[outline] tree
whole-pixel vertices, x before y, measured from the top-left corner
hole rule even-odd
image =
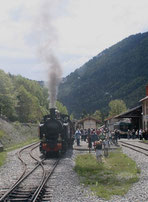
[[[30,121],[32,122],[40,120],[42,116],[49,113],[49,100],[48,98],[49,96],[47,88],[46,88],[42,86],[36,81],[30,80],[23,77],[19,75],[20,76],[11,76],[15,87],[15,91],[16,91],[18,95],[17,97],[19,102],[19,107],[18,105],[17,111],[19,115],[19,118],[21,122]],[[21,112],[23,108],[26,109],[25,113],[22,117],[22,113],[19,112]],[[24,102],[26,103],[24,106]],[[25,96],[26,94],[26,98]],[[27,114],[28,112],[28,116]]]
[[[16,104],[14,97],[9,94],[5,94],[7,95],[3,94],[3,96],[1,93],[0,96],[0,115],[5,115],[9,120],[14,121],[18,118],[17,117],[15,109],[15,102]]]
[[[72,114],[71,113],[70,118],[71,121],[74,120],[74,115]]]
[[[36,81],[30,80],[23,77],[19,75],[19,76],[14,77],[13,79],[15,86],[16,89],[18,89],[21,85],[24,86],[25,89],[34,96],[37,97],[41,106],[44,106],[48,108],[49,101],[48,100],[49,95],[48,92],[47,88],[43,87]]]
[[[127,108],[125,102],[123,100],[119,100],[118,99],[110,101],[109,106],[110,107],[109,116],[110,117],[117,115],[126,111],[127,111]]]
[[[88,117],[90,115],[86,112],[85,108],[82,112],[81,117],[82,119]]]
[[[56,101],[56,106],[60,113],[64,114],[68,114],[68,110],[67,109],[63,104],[58,101]]]
[[[16,94],[14,92],[14,87],[12,82],[8,75],[4,72],[5,71],[0,70],[0,114],[5,116],[9,119],[11,120],[15,120],[16,119],[16,115],[15,108],[17,102],[16,98]]]
[[[26,122],[35,122],[42,119],[41,118],[42,116],[49,113],[49,96],[47,88],[44,87],[39,84],[39,82],[27,79],[19,75],[20,76],[15,76],[10,74],[6,74],[3,70],[0,70],[0,115],[2,115],[6,116],[9,120],[14,121],[19,120],[17,121]]]
[[[19,99],[18,105],[18,109],[17,109],[19,116],[20,121],[23,122],[36,122],[42,118],[43,114],[41,107],[40,107],[38,99],[27,91],[24,87],[25,86],[20,86],[20,87],[18,91],[18,101]]]
[[[96,119],[101,121],[102,123],[102,115],[100,111],[101,110],[96,110],[92,116],[93,117]]]

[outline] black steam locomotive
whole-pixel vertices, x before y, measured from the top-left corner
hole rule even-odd
[[[74,129],[71,121],[70,120],[68,115],[62,114],[61,114],[54,109],[56,108],[51,108],[50,110],[50,114],[43,117],[43,119],[39,127],[39,137],[41,141],[40,144],[40,152],[47,156],[53,154],[59,155],[66,152],[69,147],[72,147],[73,143],[73,137]]]

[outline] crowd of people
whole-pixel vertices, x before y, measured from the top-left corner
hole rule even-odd
[[[119,130],[115,129],[114,131],[109,131],[109,130],[105,128],[101,129],[92,129],[88,128],[90,129],[77,129],[75,133],[75,139],[77,146],[80,146],[80,141],[84,141],[88,143],[88,147],[90,151],[94,146],[94,148],[96,152],[96,157],[99,162],[100,162],[102,161],[103,151],[106,158],[108,155],[108,150],[111,144],[118,145],[118,139],[120,139],[120,134]],[[145,132],[147,131],[141,129],[139,130],[132,129],[127,131],[127,138],[130,139],[134,139],[138,138],[141,140],[146,139],[144,140],[148,140],[148,132]]]
[[[75,139],[77,143],[77,146],[80,146],[80,140],[83,141],[87,141],[89,144],[90,142],[89,147],[91,148],[95,141],[108,139],[110,142],[111,143],[117,144],[118,140],[119,138],[120,140],[120,134],[118,130],[110,131],[107,129],[92,129],[88,128],[90,129],[77,129],[75,133]]]
[[[103,152],[101,151],[104,151],[104,156],[107,157],[108,155],[108,150],[111,144],[113,144],[117,145],[118,143],[118,138],[120,138],[119,132],[120,131],[116,130],[113,132],[108,131],[110,130],[104,129],[99,130],[95,129],[90,129],[91,128],[87,129],[77,129],[75,133],[75,139],[77,146],[80,146],[80,141],[84,141],[88,143],[88,147],[90,151],[94,146],[94,148],[96,152],[96,157],[99,162],[103,161],[102,160]]]
[[[143,140],[148,140],[148,131],[146,130],[138,129],[140,130],[131,129],[133,130],[128,130],[127,134],[127,138],[130,139],[136,139],[136,138],[141,140],[145,139]]]

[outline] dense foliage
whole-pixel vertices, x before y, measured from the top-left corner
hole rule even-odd
[[[0,70],[0,113],[1,115],[6,117],[10,120],[12,121],[29,122],[36,122],[42,118],[42,116],[48,112],[48,90],[45,88],[41,87],[37,81],[33,81],[22,77],[23,76],[15,76],[8,74],[7,75],[4,71]]]
[[[126,105],[123,100],[113,100],[111,101],[110,101],[109,105],[110,109],[109,113],[109,117],[114,117],[112,116],[118,115],[126,111],[127,111]]]
[[[0,115],[3,116],[7,117],[8,119],[12,121],[29,122],[36,122],[41,120],[43,115],[48,114],[49,112],[49,98],[48,89],[44,87],[39,82],[27,79],[19,75],[17,76],[6,74],[4,71],[0,70]],[[57,108],[59,111],[67,114],[68,113],[66,107],[64,106],[59,102],[57,102]]]
[[[146,33],[133,35],[125,39],[94,57],[80,68],[76,70],[64,79],[60,86],[58,98],[67,108],[70,113],[72,113],[77,117],[81,116],[82,112],[86,110],[86,113],[93,114],[96,110],[100,110],[103,116],[108,116],[109,112],[109,101],[119,99],[124,101],[128,109],[139,105],[139,100],[145,96],[145,87],[148,82],[148,32]]]

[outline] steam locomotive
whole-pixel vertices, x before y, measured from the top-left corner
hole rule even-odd
[[[68,115],[62,114],[56,111],[55,108],[51,108],[50,110],[50,114],[43,117],[43,119],[40,124],[39,127],[40,148],[40,152],[44,154],[45,156],[49,156],[53,154],[55,154],[58,156],[61,154],[65,153],[69,147],[72,147],[73,143],[73,136],[74,130],[73,125]]]

